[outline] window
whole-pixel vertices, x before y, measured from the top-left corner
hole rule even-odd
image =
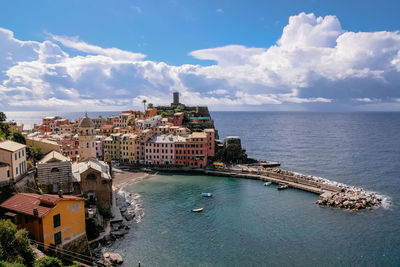
[[[18,167],[16,167],[16,173],[18,176]]]
[[[58,215],[54,215],[53,218],[53,222],[54,228],[56,228],[60,226],[61,225],[60,218],[60,214],[56,214]]]
[[[10,177],[10,170],[7,170],[7,177]]]
[[[55,245],[58,245],[62,243],[61,238],[61,232],[57,232],[59,233],[54,234],[54,239]]]
[[[19,160],[21,158],[21,154],[19,150],[18,155]]]
[[[15,155],[15,160],[17,160],[17,153],[13,154]]]

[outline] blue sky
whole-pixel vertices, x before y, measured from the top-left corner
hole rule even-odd
[[[216,110],[400,110],[399,75],[400,65],[398,11],[400,6],[399,1],[290,0],[272,1],[214,1],[198,0],[176,1],[81,1],[14,1],[0,1],[0,26],[3,30],[3,40],[0,36],[0,74],[0,107],[5,110],[34,109],[69,109],[71,105],[78,103],[92,109],[106,110],[137,106],[144,97],[157,104],[169,103],[171,92],[177,90],[190,105],[198,101]]]

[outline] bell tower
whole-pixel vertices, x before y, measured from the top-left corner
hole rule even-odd
[[[80,122],[78,128],[79,151],[79,153],[80,161],[84,161],[90,159],[96,159],[95,133],[94,130],[95,129],[94,124],[90,118],[88,116],[86,112],[84,117]]]

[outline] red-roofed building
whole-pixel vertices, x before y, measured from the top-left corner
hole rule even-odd
[[[42,195],[29,193],[19,193],[4,201],[0,206],[4,217],[11,219],[16,224],[19,229],[23,228],[27,229],[30,234],[30,238],[44,245],[45,250],[51,245],[58,246],[69,250],[73,250],[82,253],[88,251],[85,224],[85,215],[84,198],[59,194],[60,195],[52,195],[46,194]]]

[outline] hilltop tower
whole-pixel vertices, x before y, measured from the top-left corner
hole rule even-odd
[[[173,103],[171,103],[171,106],[176,106],[180,105],[179,100],[179,92],[174,92],[173,95]]]
[[[90,118],[88,117],[87,112],[84,117],[80,122],[78,128],[79,151],[80,161],[82,161],[90,159],[96,159],[95,135],[94,130],[95,128],[94,124]]]

